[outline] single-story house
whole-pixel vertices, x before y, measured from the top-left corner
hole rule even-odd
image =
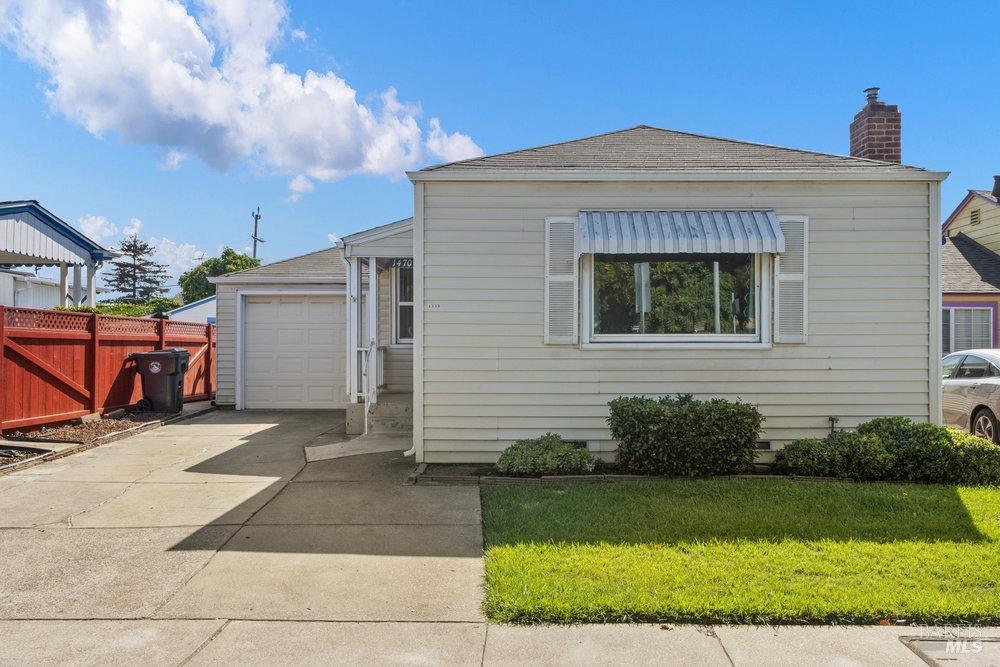
[[[238,407],[345,407],[367,419],[389,394],[412,390],[413,452],[421,462],[492,462],[514,440],[553,431],[606,455],[615,449],[605,421],[608,401],[620,395],[689,393],[753,401],[766,416],[762,449],[829,432],[832,417],[844,428],[877,416],[902,415],[924,421],[941,421],[940,364],[939,187],[946,174],[900,164],[899,110],[877,100],[877,91],[868,91],[868,102],[851,123],[851,156],[832,155],[642,126],[571,141],[436,166],[408,174],[414,186],[414,217],[346,237],[338,248],[215,279],[219,289],[218,403]],[[405,373],[389,377],[393,354],[412,362]]]
[[[101,246],[40,205],[37,200],[0,201],[0,268],[54,266],[59,268],[58,297],[47,307],[95,304],[97,295],[96,276],[104,262],[120,255],[118,251]],[[86,283],[81,275],[86,267]],[[69,280],[70,268],[73,275],[71,284]]]
[[[31,271],[8,270],[0,270],[0,305],[27,308],[49,309],[62,305],[67,297],[67,292],[60,292],[60,282],[56,280],[37,275]],[[95,295],[111,292],[104,288],[94,286]]]
[[[993,190],[971,190],[948,217],[942,227],[942,354],[965,349],[979,349],[1000,347],[1000,242],[1000,176],[995,176]]]
[[[216,310],[216,304],[217,298],[215,294],[207,297],[188,303],[182,305],[165,313],[169,319],[191,322],[206,323],[216,323],[217,319]]]

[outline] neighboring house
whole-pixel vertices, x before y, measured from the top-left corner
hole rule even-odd
[[[105,248],[88,238],[33,200],[0,202],[0,267],[55,266],[60,270],[56,299],[46,307],[61,305],[92,305],[96,303],[96,274],[105,261],[119,256],[120,252]],[[81,274],[86,267],[86,282]],[[73,276],[72,282],[68,279],[71,268]]]
[[[190,322],[207,323],[216,323],[217,318],[216,313],[216,306],[217,296],[213,295],[199,300],[188,303],[165,313],[171,320],[177,320]]]
[[[37,276],[33,272],[9,270],[0,270],[0,305],[30,308],[50,309],[61,305],[59,281],[48,278]],[[106,289],[95,286],[95,293],[99,295],[110,291]]]
[[[608,401],[620,395],[689,393],[751,401],[765,414],[764,447],[828,433],[834,416],[846,428],[876,416],[903,415],[921,421],[940,421],[939,185],[947,174],[900,165],[900,113],[872,92],[852,124],[850,158],[640,126],[588,138],[443,165],[408,174],[415,187],[415,217],[344,238],[341,269],[328,250],[308,256],[326,264],[306,267],[320,284],[307,282],[293,260],[216,279],[219,289],[219,403],[243,407],[347,407],[350,413],[377,411],[387,397],[388,349],[412,344],[413,451],[422,462],[491,462],[514,440],[553,431],[603,454],[614,450],[606,422]],[[289,392],[271,384],[286,367],[285,383],[300,388],[333,372],[347,381],[339,392]],[[261,271],[274,275],[267,284],[246,282]]]
[[[942,228],[942,354],[965,349],[997,348],[1000,343],[1000,254],[1000,176],[996,176],[993,191],[971,190],[946,220]]]
[[[996,253],[1000,253],[1000,176],[995,176],[993,190],[971,190],[945,221],[942,228],[943,235],[951,237],[963,234],[979,244]]]

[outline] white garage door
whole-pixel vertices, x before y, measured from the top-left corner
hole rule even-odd
[[[345,299],[341,296],[283,296],[245,296],[243,323],[244,336],[243,385],[244,408],[307,409],[344,408],[346,403],[345,380]]]

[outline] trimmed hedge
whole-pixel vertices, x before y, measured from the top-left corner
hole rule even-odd
[[[705,401],[695,399],[689,394],[654,399],[640,396],[622,397],[611,400],[608,421],[612,437],[619,443],[615,460],[622,471],[637,474],[680,476],[703,476],[745,473],[751,471],[763,417],[754,405],[716,398]]]
[[[878,436],[842,431],[832,433],[825,440],[805,439],[794,441],[778,452],[776,467],[791,474],[810,476],[833,477],[862,481],[886,479],[895,461]]]
[[[520,440],[503,451],[496,465],[496,469],[502,474],[514,476],[526,476],[580,474],[592,473],[597,465],[596,459],[585,449],[578,448],[553,433],[547,433],[537,438]]]
[[[900,416],[875,419],[860,425],[855,432],[836,432],[821,440],[812,439],[795,441],[777,453],[775,470],[788,474],[847,478],[868,481],[886,480],[952,484],[1000,486],[1000,446],[961,430],[923,423],[917,424]]]

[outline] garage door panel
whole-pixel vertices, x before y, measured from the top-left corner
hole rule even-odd
[[[346,331],[344,298],[331,296],[289,296],[247,297],[244,306],[244,406],[248,408],[343,408],[347,398],[344,390]]]

